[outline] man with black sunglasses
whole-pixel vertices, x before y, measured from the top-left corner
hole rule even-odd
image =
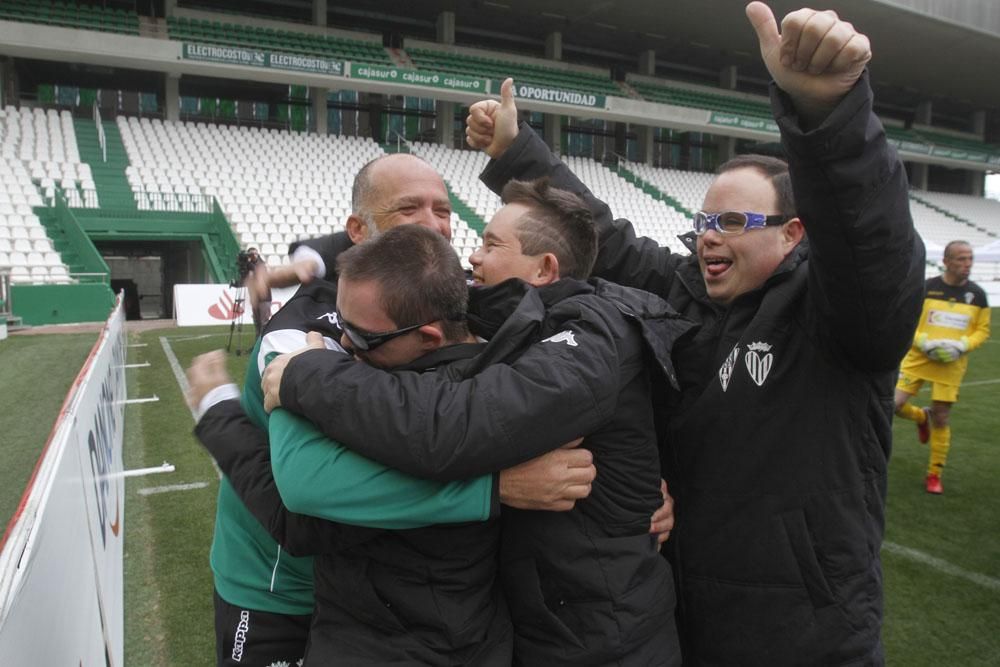
[[[506,666],[511,662],[511,630],[508,612],[495,579],[499,529],[496,485],[488,475],[485,497],[479,479],[447,485],[413,478],[380,466],[329,441],[308,421],[279,409],[268,420],[270,447],[252,432],[248,443],[202,438],[249,510],[289,552],[298,555],[315,554],[316,606],[304,664],[330,664],[333,660],[354,664],[383,664],[402,661],[431,665],[468,664]],[[464,273],[452,248],[441,236],[415,225],[402,225],[342,253],[338,259],[337,321],[352,321],[339,339],[352,351],[354,339],[362,345],[365,360],[386,367],[445,374],[480,353],[483,347],[470,335],[464,319],[467,293]],[[285,308],[274,319],[290,317]],[[338,523],[311,517],[334,517]]]
[[[494,158],[481,177],[497,193],[511,179],[550,176],[554,183],[589,199],[602,243],[594,274],[658,294],[701,327],[696,335],[682,341],[673,352],[681,387],[680,401],[661,406],[669,436],[660,458],[676,503],[677,524],[665,551],[674,565],[680,593],[679,625],[686,663],[702,665],[881,664],[882,579],[879,555],[883,535],[895,368],[910,346],[923,295],[924,249],[910,219],[905,170],[872,110],[872,96],[865,67],[871,56],[868,40],[834,13],[804,9],[788,14],[779,26],[767,5],[752,1],[746,10],[772,78],[771,101],[788,162],[760,156],[741,156],[723,165],[706,195],[692,233],[681,239],[692,254],[680,256],[637,234],[628,220],[617,220],[525,125],[518,125],[508,81],[500,102],[486,101],[470,108],[468,141]]]

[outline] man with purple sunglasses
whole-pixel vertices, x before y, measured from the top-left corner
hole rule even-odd
[[[883,664],[881,551],[896,365],[909,348],[923,298],[924,250],[910,218],[905,170],[873,112],[866,65],[872,56],[868,39],[834,13],[802,9],[786,16],[779,26],[767,5],[752,1],[746,11],[771,77],[772,106],[788,162],[764,156],[741,156],[722,165],[683,241],[692,254],[680,256],[637,234],[629,221],[614,217],[525,124],[518,125],[510,81],[505,82],[500,102],[489,100],[470,107],[467,140],[493,157],[481,178],[496,192],[509,180],[549,176],[554,185],[580,194],[590,203],[601,242],[594,275],[657,293],[685,316],[700,323],[700,330],[674,347],[673,356],[681,387],[680,399],[660,407],[668,437],[660,452],[664,475],[675,498],[676,525],[664,552],[673,564],[679,590],[678,626],[685,665]]]

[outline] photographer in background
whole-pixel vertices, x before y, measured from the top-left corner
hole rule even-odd
[[[266,263],[255,247],[251,247],[244,251],[239,252],[237,260],[238,270],[238,279],[234,287],[248,287],[250,293],[251,311],[256,337],[260,337],[262,329],[267,323],[271,315],[271,292],[267,281],[259,279],[267,274]]]

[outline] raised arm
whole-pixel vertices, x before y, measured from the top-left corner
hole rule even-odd
[[[746,12],[757,33],[763,58],[773,78],[772,103],[788,159],[797,208],[809,238],[809,279],[816,320],[809,327],[865,370],[894,369],[911,344],[913,327],[921,310],[923,295],[924,249],[910,218],[905,170],[872,110],[872,98],[865,67],[872,54],[867,39],[831,12],[800,10],[785,17],[779,30],[771,10],[761,2],[750,3]]]
[[[518,122],[512,80],[508,78],[501,87],[501,101],[487,100],[474,104],[467,119],[467,141],[471,146],[483,149],[492,159],[479,177],[497,195],[510,180],[528,180],[548,176],[553,186],[579,194],[590,207],[599,235],[599,252],[592,275],[661,294],[666,294],[673,279],[677,264],[682,258],[651,239],[637,236],[631,222],[624,219],[615,220],[609,207],[592,193],[527,124]]]

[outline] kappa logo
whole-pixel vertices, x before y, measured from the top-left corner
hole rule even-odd
[[[578,344],[575,339],[573,332],[569,330],[565,330],[541,341],[542,342],[548,342],[555,343],[564,342],[569,346],[577,348]]]
[[[236,631],[234,637],[234,643],[231,655],[233,661],[237,662],[241,662],[243,657],[244,647],[249,629],[250,613],[246,610],[240,610],[240,619],[236,627]]]
[[[316,318],[317,320],[326,319],[330,325],[340,328],[338,313],[334,311],[327,313],[321,315]]]
[[[720,368],[718,373],[723,392],[726,391],[734,370],[739,353],[739,346],[734,346],[734,347],[723,364]]]
[[[237,304],[227,291],[220,297],[219,302],[209,307],[208,312],[210,316],[216,319],[228,321],[234,320],[244,312],[242,299]]]
[[[769,351],[773,348],[769,343],[757,341],[748,345],[748,350],[744,358],[747,369],[751,377],[758,386],[762,386],[766,380],[773,363],[773,354]],[[762,356],[757,353],[767,353]]]
[[[964,299],[966,304],[971,304],[974,298],[974,294],[971,292],[968,292],[964,293]]]

